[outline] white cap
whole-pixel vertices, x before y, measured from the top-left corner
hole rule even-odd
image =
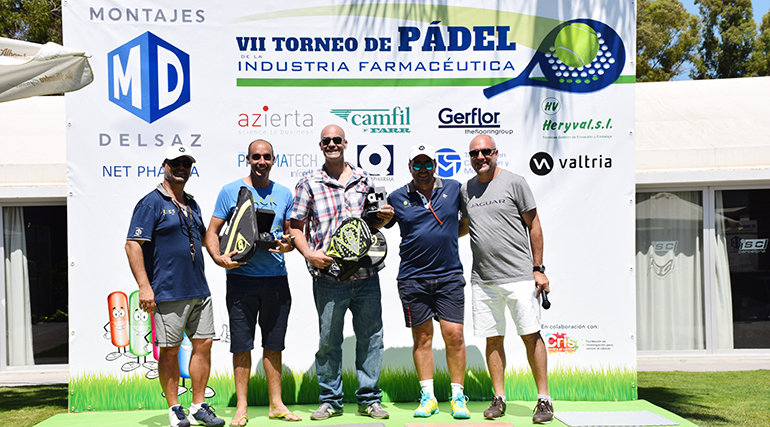
[[[188,157],[191,161],[195,162],[196,161],[190,149],[179,145],[174,145],[176,146],[171,146],[166,149],[164,160],[173,160],[180,157]]]
[[[409,153],[409,160],[410,162],[415,158],[420,155],[424,155],[428,156],[432,160],[436,160],[436,152],[433,146],[425,144],[419,144],[411,147]]]

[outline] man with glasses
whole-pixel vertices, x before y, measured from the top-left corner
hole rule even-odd
[[[474,330],[475,336],[486,338],[486,351],[487,363],[495,395],[491,405],[484,413],[485,418],[497,419],[506,412],[504,377],[506,365],[504,346],[505,324],[505,307],[509,309],[519,334],[523,340],[538,392],[538,400],[533,418],[533,423],[549,423],[553,417],[553,408],[548,389],[547,372],[547,353],[540,331],[539,308],[537,298],[541,291],[549,292],[549,282],[544,273],[543,256],[543,237],[534,197],[524,178],[499,167],[496,162],[498,153],[495,142],[491,136],[479,135],[471,141],[469,149],[471,164],[477,175],[461,187],[463,216],[468,220],[473,258],[471,279],[472,285]]]
[[[337,125],[328,125],[322,131],[319,146],[325,158],[324,166],[312,174],[304,177],[297,183],[291,218],[291,231],[297,249],[306,258],[309,271],[313,277],[313,289],[319,322],[319,348],[315,357],[315,365],[320,391],[320,407],[310,415],[312,420],[322,420],[343,414],[343,393],[341,371],[344,315],[350,309],[356,338],[356,367],[359,386],[356,392],[359,414],[379,419],[389,418],[389,414],[381,406],[381,391],[378,385],[383,353],[383,333],[381,295],[378,271],[382,266],[375,268],[361,268],[349,279],[341,281],[320,272],[334,261],[325,252],[338,226],[349,217],[362,217],[367,194],[374,183],[365,171],[345,161],[344,152],[348,145],[344,131]],[[383,221],[374,227],[380,228],[393,217],[393,208],[386,204],[377,215]]]
[[[153,315],[155,328],[155,343],[160,349],[158,369],[160,383],[169,407],[169,425],[186,427],[191,425],[222,426],[224,422],[204,400],[211,365],[210,354],[214,333],[213,313],[209,289],[204,272],[204,261],[201,250],[201,240],[206,231],[198,203],[183,189],[190,176],[195,159],[189,149],[181,146],[167,148],[163,162],[164,180],[157,188],[139,201],[134,210],[125,247],[131,269],[139,288],[140,308]],[[193,346],[189,369],[192,386],[192,403],[188,416],[178,400],[179,370],[178,354],[185,332],[190,339]]]
[[[227,270],[227,293],[226,300],[229,314],[230,350],[233,355],[233,365],[237,404],[236,412],[230,425],[241,426],[248,422],[247,397],[257,319],[260,325],[263,351],[263,364],[267,379],[269,399],[269,417],[291,421],[300,421],[301,417],[288,410],[282,401],[281,392],[282,359],[291,299],[283,253],[294,249],[288,234],[293,195],[290,189],[270,180],[269,176],[275,157],[272,145],[267,141],[259,139],[249,143],[247,151],[248,176],[225,185],[219,193],[205,239],[207,249],[214,262]],[[246,263],[231,260],[238,250],[220,255],[219,232],[232,215],[237,205],[239,191],[245,185],[252,194],[255,209],[269,209],[276,213],[269,233],[275,237],[276,247],[269,249],[258,249]]]
[[[402,302],[406,326],[412,329],[413,341],[413,357],[421,388],[420,406],[414,411],[414,417],[428,417],[439,412],[433,384],[434,363],[432,345],[434,328],[432,320],[436,319],[439,323],[446,348],[446,357],[451,383],[450,403],[452,416],[457,419],[471,418],[463,388],[465,371],[466,351],[463,334],[464,310],[464,285],[463,269],[459,257],[458,240],[460,229],[459,213],[460,209],[460,183],[450,179],[443,180],[434,176],[436,169],[436,151],[431,145],[419,144],[410,148],[408,165],[413,180],[389,195],[388,202],[395,210],[393,220],[385,226],[390,227],[398,223],[401,237],[400,250],[401,261],[397,278],[399,294]]]

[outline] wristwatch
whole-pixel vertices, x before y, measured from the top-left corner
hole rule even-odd
[[[546,268],[544,265],[539,265],[541,266],[534,266],[533,268],[533,272],[539,272],[544,273]]]

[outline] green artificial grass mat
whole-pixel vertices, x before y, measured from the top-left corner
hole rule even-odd
[[[319,405],[288,405],[290,409],[302,417],[303,421],[290,423],[285,421],[269,419],[267,415],[268,407],[249,407],[250,426],[322,426],[382,423],[389,427],[402,427],[406,423],[451,423],[484,422],[482,414],[490,403],[472,401],[467,403],[471,413],[471,420],[454,420],[451,415],[449,403],[444,402],[439,404],[440,413],[427,419],[415,418],[411,416],[418,403],[386,403],[382,406],[391,414],[388,420],[378,420],[356,415],[358,405],[346,403],[344,415],[321,421],[311,421],[310,415]],[[153,427],[168,426],[168,410],[137,410],[130,411],[89,412],[58,414],[38,424],[39,427],[100,427],[108,425],[112,427]],[[647,410],[661,415],[686,427],[697,426],[685,419],[643,400],[618,402],[594,402],[554,401],[554,411],[638,411]],[[507,414],[498,421],[510,423],[517,427],[532,425],[531,417],[535,402],[529,401],[508,401]],[[225,419],[227,426],[235,413],[235,407],[215,408],[217,415]],[[560,421],[554,419],[550,426],[565,426]]]

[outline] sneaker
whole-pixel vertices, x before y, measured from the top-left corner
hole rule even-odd
[[[209,427],[215,427],[224,426],[225,420],[216,416],[211,406],[204,402],[200,405],[200,409],[196,413],[192,414],[198,425]]]
[[[341,416],[343,413],[343,409],[335,410],[330,404],[326,403],[322,403],[317,410],[310,414],[310,420],[324,420],[336,416]]]
[[[535,408],[533,418],[533,423],[542,424],[546,424],[550,423],[552,419],[554,414],[553,407],[551,402],[545,399],[539,399]]]
[[[459,393],[456,396],[452,397],[450,403],[452,415],[455,419],[470,419],[470,413],[466,405],[467,400],[468,402],[468,397]]]
[[[185,409],[180,405],[177,405],[169,408],[169,417],[170,427],[190,427],[190,423],[185,413]]]
[[[488,409],[483,412],[484,418],[491,420],[496,420],[505,414],[506,404],[501,397],[495,395],[491,404]]]
[[[384,410],[380,402],[372,402],[368,407],[364,408],[358,408],[358,414],[371,417],[375,419],[389,419],[389,413]]]
[[[416,417],[426,418],[432,415],[439,413],[438,403],[436,399],[424,391],[421,391],[420,405],[415,411],[413,416]]]

